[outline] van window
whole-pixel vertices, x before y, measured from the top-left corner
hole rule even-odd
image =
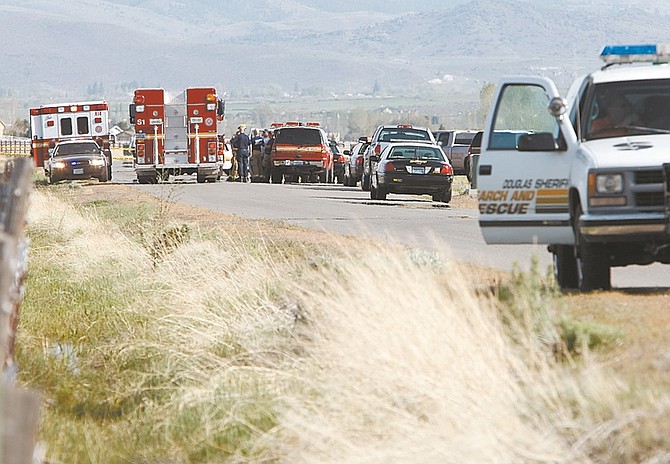
[[[518,142],[521,135],[537,132],[545,132],[553,134],[555,138],[559,139],[559,129],[557,121],[547,110],[549,99],[545,90],[539,85],[511,84],[504,87],[497,105],[492,126],[493,131],[489,139],[489,149],[502,150],[518,150]]]
[[[79,116],[81,117],[77,117],[77,131],[78,135],[88,135],[90,131],[89,128],[89,122],[88,117],[84,116]]]
[[[61,131],[60,135],[63,136],[69,136],[73,135],[73,131],[72,120],[71,118],[62,118],[60,121],[60,131]]]

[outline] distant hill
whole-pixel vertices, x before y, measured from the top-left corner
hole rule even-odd
[[[598,66],[597,55],[606,43],[653,43],[670,41],[670,5],[664,0],[631,2],[595,0],[548,2],[529,0],[426,0],[411,2],[395,0],[361,1],[339,0],[261,0],[252,2],[239,0],[83,0],[63,2],[36,0],[15,7],[0,0],[0,97],[9,94],[39,102],[103,96],[111,100],[125,101],[136,86],[162,86],[168,89],[180,89],[193,85],[214,85],[232,98],[265,98],[295,92],[318,96],[369,93],[375,88],[381,93],[407,96],[465,94],[478,98],[478,91],[485,82],[495,82],[501,74],[538,73],[554,76],[559,86],[567,86],[574,76]]]

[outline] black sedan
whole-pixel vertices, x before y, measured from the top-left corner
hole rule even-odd
[[[96,178],[101,182],[107,182],[109,179],[109,162],[102,149],[94,140],[70,140],[57,143],[44,165],[45,174],[51,184],[64,180],[72,180]]]
[[[387,145],[379,155],[371,155],[372,167],[372,173],[370,187],[370,198],[378,200],[385,200],[388,193],[404,194],[431,195],[433,200],[447,203],[451,201],[452,193],[453,170],[446,156],[440,147],[418,143],[392,143]]]

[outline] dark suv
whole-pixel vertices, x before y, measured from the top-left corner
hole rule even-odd
[[[317,181],[326,182],[328,171],[332,169],[333,163],[333,155],[325,131],[315,123],[287,123],[275,129],[275,136],[270,153],[272,162],[271,171],[272,183],[281,183],[283,179],[289,182],[299,180],[312,182]]]

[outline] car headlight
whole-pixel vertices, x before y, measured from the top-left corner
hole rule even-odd
[[[623,206],[627,205],[627,200],[624,194],[624,176],[620,173],[589,173],[589,205],[594,207]]]
[[[57,162],[55,162],[52,164],[52,168],[55,169],[63,169],[66,167],[66,163],[61,161]]]
[[[595,176],[595,181],[596,193],[601,194],[617,194],[623,192],[623,187],[624,183],[622,174],[599,174]]]
[[[90,164],[94,166],[104,166],[105,164],[105,160],[103,159],[94,159],[90,161]]]

